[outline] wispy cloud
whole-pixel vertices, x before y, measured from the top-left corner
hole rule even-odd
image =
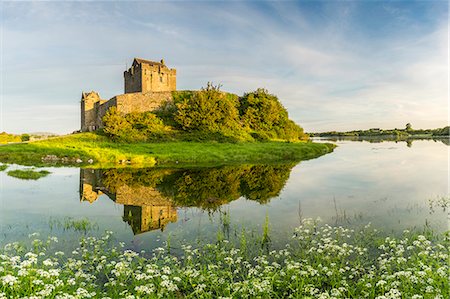
[[[338,130],[372,127],[399,127],[410,121],[416,127],[433,127],[447,125],[448,30],[447,4],[443,2],[315,2],[217,2],[111,2],[30,2],[24,3],[2,2],[3,14],[2,24],[3,130],[15,132],[40,131],[71,132],[79,127],[79,99],[81,91],[95,89],[106,99],[123,91],[122,72],[135,56],[156,59],[165,58],[166,62],[178,70],[178,88],[195,90],[211,80],[224,85],[223,89],[240,94],[263,86],[279,96],[293,118],[309,131]]]

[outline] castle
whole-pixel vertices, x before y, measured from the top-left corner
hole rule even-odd
[[[130,68],[124,72],[124,94],[118,95],[108,100],[101,99],[99,94],[93,91],[89,92],[83,92],[81,99],[81,131],[83,132],[96,130],[103,127],[103,123],[102,118],[111,107],[116,107],[118,111],[123,113],[153,111],[159,107],[162,103],[172,100],[172,91],[176,91],[176,69],[171,69],[166,66],[163,60],[157,62],[136,58],[135,57]]]
[[[105,185],[103,181],[105,177],[102,169],[80,169],[80,201],[92,203],[96,201],[100,195],[104,194],[116,203],[123,206],[123,221],[129,224],[132,230],[135,235],[158,229],[163,230],[167,224],[177,222],[177,209],[169,198],[162,195],[159,191],[154,188],[146,186],[135,186],[131,187],[125,184],[122,184],[113,190],[108,189]]]

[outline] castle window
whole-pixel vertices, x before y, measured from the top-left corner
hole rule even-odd
[[[160,76],[160,82],[163,82],[163,78],[164,77]]]

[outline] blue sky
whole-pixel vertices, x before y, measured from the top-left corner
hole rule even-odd
[[[276,2],[254,1],[219,2],[215,1],[173,2],[16,2],[1,1],[1,72],[2,76],[1,93],[2,114],[0,130],[17,133],[43,131],[66,133],[79,129],[80,118],[79,103],[82,91],[97,90],[104,99],[123,92],[123,72],[135,56],[158,61],[163,57],[167,65],[177,68],[177,89],[198,89],[210,81],[223,84],[223,90],[240,94],[262,87],[277,95],[290,113],[290,117],[309,131],[344,130],[377,127],[387,128],[402,127],[409,121],[417,128],[444,127],[448,121],[448,1],[284,1]]]

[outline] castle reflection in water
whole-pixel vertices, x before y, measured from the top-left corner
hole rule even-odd
[[[103,170],[97,169],[80,169],[80,200],[92,203],[97,200],[100,195],[105,194],[116,203],[124,206],[123,220],[131,226],[134,234],[138,234],[149,231],[159,229],[163,230],[168,223],[177,221],[177,210],[170,199],[164,196],[157,190],[153,187],[141,186],[137,186],[131,187],[125,184],[120,185],[114,190],[110,190],[102,183],[104,176]]]
[[[138,169],[80,169],[80,201],[92,203],[104,194],[117,204],[124,205],[122,220],[130,225],[134,234],[139,234],[157,229],[164,230],[166,225],[177,221],[177,207],[197,207],[210,211],[214,211],[222,205],[242,197],[265,204],[272,198],[278,196],[285,184],[292,168],[295,164],[281,165],[247,165],[212,168],[182,169],[160,169],[156,168]]]

